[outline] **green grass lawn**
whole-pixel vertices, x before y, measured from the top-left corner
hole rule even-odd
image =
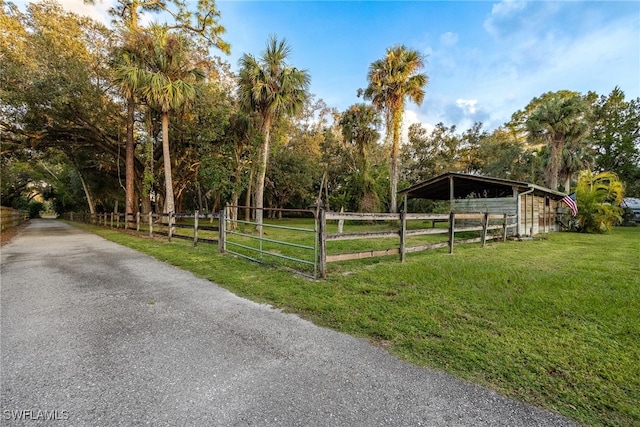
[[[329,264],[328,280],[314,281],[219,253],[216,245],[201,245],[194,249],[188,241],[166,242],[135,237],[121,232],[89,227],[98,234],[195,273],[252,300],[269,303],[328,327],[368,339],[411,363],[447,371],[458,377],[487,386],[504,394],[562,414],[588,425],[640,425],[640,227],[618,228],[606,235],[555,233],[530,241],[492,243],[481,249],[478,244],[458,245],[451,256],[446,249],[410,254],[402,265],[395,256]]]

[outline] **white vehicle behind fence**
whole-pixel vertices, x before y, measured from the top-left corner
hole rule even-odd
[[[640,198],[625,198],[622,203],[620,207],[625,208],[632,209],[630,210],[634,213],[633,219],[636,223],[640,223]]]

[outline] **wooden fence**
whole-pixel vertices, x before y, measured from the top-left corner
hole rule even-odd
[[[453,253],[454,244],[458,244],[480,242],[483,247],[486,241],[499,238],[506,240],[510,229],[517,228],[517,215],[480,213],[420,214],[402,212],[397,214],[375,213],[342,213],[321,211],[319,237],[320,241],[319,256],[319,271],[322,278],[326,277],[327,270],[326,263],[341,261],[399,254],[400,261],[404,262],[407,253],[411,253],[438,248],[449,247],[449,252]],[[382,239],[384,238],[398,238],[398,246],[393,248],[327,255],[327,242],[358,239]],[[383,232],[340,233],[328,234],[326,225],[328,220],[349,221],[399,221],[399,230]],[[407,238],[416,236],[433,235],[446,233],[448,237],[446,241],[411,246],[407,245]],[[408,229],[407,224],[409,220],[431,221],[433,227],[424,229]],[[455,240],[456,234],[465,232],[480,232],[480,236]],[[435,223],[448,223],[448,228],[436,228]],[[500,230],[499,236],[495,234],[489,235],[488,231]]]
[[[28,212],[2,206],[0,208],[0,231],[3,231],[9,228],[19,225],[27,220],[28,220]]]
[[[269,225],[273,227],[316,233],[317,248],[307,245],[303,247],[315,253],[311,262],[302,261],[313,265],[313,277],[327,278],[327,263],[391,255],[399,255],[399,262],[405,262],[406,254],[428,250],[449,247],[449,253],[453,253],[455,244],[480,243],[483,247],[488,240],[506,240],[508,236],[516,233],[510,230],[517,230],[517,216],[505,214],[473,213],[427,214],[409,213],[342,213],[320,210],[319,212],[309,211],[313,214],[314,228],[306,229]],[[168,214],[128,215],[135,220],[125,220],[125,214],[105,213],[91,215],[86,213],[74,213],[64,214],[67,220],[84,222],[113,228],[132,229],[150,236],[161,235],[171,238],[192,239],[194,246],[201,242],[218,244],[220,252],[233,252],[227,249],[228,244],[244,247],[242,243],[228,242],[229,236],[235,235],[259,241],[260,248],[256,249],[261,255],[265,253],[276,256],[277,252],[270,253],[261,249],[263,241],[296,247],[302,247],[299,243],[278,241],[272,238],[264,238],[229,230],[224,225],[231,220],[226,209],[218,214],[202,215],[197,211],[192,214]],[[343,233],[340,225],[337,233],[327,233],[327,221],[350,222],[354,223],[384,221],[398,224],[398,230],[385,231],[353,232]],[[393,247],[353,252],[341,252],[333,250],[328,255],[327,247],[340,240],[395,239],[386,241]],[[446,239],[434,242],[420,242],[418,237],[431,235],[446,235]],[[430,221],[431,227],[427,228],[407,227],[410,221]],[[217,220],[218,226],[200,224],[202,219]],[[301,262],[297,257],[278,254],[279,257]],[[201,238],[199,232],[207,232],[209,237]],[[244,253],[243,257],[258,261]],[[186,235],[177,230],[189,230]]]
[[[194,213],[162,214],[151,213],[145,214],[104,213],[91,214],[87,213],[65,213],[64,218],[69,220],[118,229],[133,230],[137,232],[147,234],[151,237],[158,235],[166,236],[170,241],[172,238],[192,240],[195,247],[199,242],[214,244],[218,244],[220,227],[216,225],[206,225],[201,220],[208,220],[212,223],[218,220],[221,214],[202,214],[196,211]]]

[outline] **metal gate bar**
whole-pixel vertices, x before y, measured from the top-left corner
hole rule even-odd
[[[230,230],[225,225],[224,230],[224,245],[223,250],[230,253],[255,262],[264,263],[263,256],[271,256],[291,261],[305,265],[313,265],[313,275],[294,269],[291,269],[298,274],[315,279],[318,277],[318,249],[319,243],[317,238],[318,230],[318,220],[316,212],[311,210],[263,209],[286,212],[307,213],[313,216],[314,224],[314,228],[293,227],[262,222],[261,224],[255,222],[236,219],[232,221],[229,214],[230,208],[237,208],[238,211],[245,208],[241,206],[228,206],[223,211],[223,218],[221,218],[221,224],[231,223],[244,224],[252,226],[260,226],[260,236]],[[262,232],[265,227],[309,233],[313,234],[313,246],[296,243],[264,237]],[[282,254],[263,249],[263,242],[267,242],[279,245],[298,248],[307,251],[313,251],[313,261],[308,260]],[[226,237],[233,235],[253,239],[259,242],[259,248],[252,247],[238,242],[231,241]],[[259,258],[248,255],[228,248],[229,245],[259,253]]]

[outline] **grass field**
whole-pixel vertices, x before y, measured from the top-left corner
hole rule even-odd
[[[531,241],[495,243],[482,248],[475,244],[457,246],[454,255],[449,255],[446,249],[410,254],[406,263],[400,264],[395,256],[330,264],[328,280],[314,281],[217,253],[217,245],[201,245],[194,249],[187,241],[166,242],[135,237],[121,232],[89,227],[98,234],[214,281],[242,296],[296,313],[321,325],[368,339],[411,363],[447,371],[461,378],[490,387],[504,394],[562,414],[588,425],[640,425],[640,227],[618,228],[606,236],[556,232]]]

